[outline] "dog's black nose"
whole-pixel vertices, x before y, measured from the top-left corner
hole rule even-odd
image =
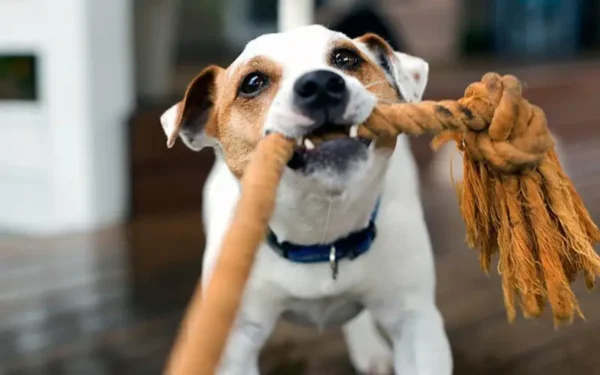
[[[326,70],[317,70],[305,74],[298,78],[294,85],[294,100],[295,104],[304,114],[312,117],[317,112],[326,113],[327,118],[335,118],[342,115],[348,101],[348,91],[344,79],[338,74],[334,72]]]

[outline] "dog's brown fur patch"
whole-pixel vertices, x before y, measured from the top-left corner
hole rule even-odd
[[[359,49],[356,46],[353,42],[344,40],[336,41],[332,49],[339,48],[344,48],[354,51],[364,62],[357,70],[344,72],[347,74],[356,78],[366,87],[380,99],[386,101],[390,101],[394,102],[398,101],[396,93],[394,88],[387,78],[381,67],[374,62]],[[365,36],[356,39],[356,41],[366,43],[363,39]],[[381,39],[384,44],[385,42]]]
[[[360,69],[360,73],[357,77],[371,92],[375,94],[380,101],[390,103],[399,102],[398,93],[392,84],[388,79],[382,67],[378,65],[359,51],[365,62],[364,66]],[[385,54],[389,57],[393,59],[394,52],[387,42],[376,34],[369,33],[355,39],[356,42],[362,43],[371,49],[376,49]],[[390,138],[386,139],[378,139],[375,144],[375,148],[395,148],[396,138]]]
[[[257,56],[234,70],[230,67],[222,80],[218,84],[222,89],[217,106],[218,114],[218,134],[217,138],[221,143],[226,162],[233,173],[240,178],[247,163],[250,155],[260,138],[262,129],[269,107],[278,91],[283,68],[273,61],[263,56]],[[238,95],[238,88],[246,76],[254,72],[260,72],[270,79],[268,86],[256,97],[248,98]]]

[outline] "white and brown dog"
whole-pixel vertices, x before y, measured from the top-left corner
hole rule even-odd
[[[417,169],[406,138],[400,136],[394,145],[381,145],[356,138],[356,126],[367,118],[378,101],[417,101],[421,99],[428,78],[428,64],[421,59],[394,51],[378,36],[369,34],[354,40],[320,26],[309,26],[282,33],[264,35],[250,42],[242,53],[227,69],[208,67],[190,83],[184,99],[167,111],[160,119],[171,145],[179,136],[190,149],[197,150],[207,146],[214,147],[218,156],[204,191],[207,240],[203,269],[203,284],[208,284],[224,234],[232,217],[240,192],[239,178],[255,145],[266,132],[279,132],[298,140],[298,147],[281,181],[267,239],[259,250],[239,315],[220,366],[220,375],[258,374],[258,354],[280,316],[302,323],[321,327],[342,325],[354,366],[362,373],[391,373],[417,375],[446,375],[452,373],[452,359],[442,317],[435,304],[435,276],[431,245],[420,202]],[[316,144],[304,138],[310,134],[334,132],[342,129],[348,136]],[[392,342],[391,349],[375,324],[380,326]]]

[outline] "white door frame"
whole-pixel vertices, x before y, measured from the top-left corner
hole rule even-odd
[[[278,0],[278,31],[287,31],[302,26],[314,23],[315,14],[314,4],[314,0]]]

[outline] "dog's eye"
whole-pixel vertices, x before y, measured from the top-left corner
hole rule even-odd
[[[353,70],[357,68],[361,65],[362,61],[361,57],[355,52],[349,49],[337,49],[333,51],[331,59],[332,64],[336,67],[343,70]]]
[[[268,77],[261,73],[257,72],[254,72],[247,75],[243,80],[238,90],[241,95],[247,97],[253,97],[257,95],[261,92],[267,87],[269,82]]]

